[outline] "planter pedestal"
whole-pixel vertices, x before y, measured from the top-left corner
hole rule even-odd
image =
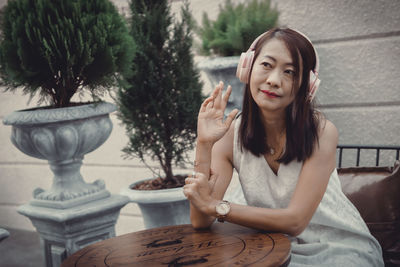
[[[37,206],[30,204],[23,205],[19,207],[18,212],[23,215],[29,218],[39,234],[44,251],[45,261],[47,267],[59,267],[62,261],[78,250],[90,244],[116,236],[115,235],[115,226],[121,208],[126,205],[129,201],[128,197],[117,195],[111,195],[109,197],[65,209],[57,209]]]
[[[112,123],[108,114],[116,110],[115,104],[102,102],[85,105],[55,109],[45,108],[16,111],[7,116],[3,120],[4,124],[12,126],[11,142],[25,154],[37,158],[47,160],[54,175],[52,186],[46,190],[39,188],[34,190],[32,199],[29,204],[19,207],[18,212],[30,219],[40,235],[43,245],[46,263],[48,267],[59,266],[66,257],[89,244],[115,236],[114,228],[121,208],[130,200],[126,197],[117,195],[113,196],[106,190],[104,181],[99,179],[92,183],[85,183],[80,171],[84,155],[95,150],[106,141],[112,130]]]

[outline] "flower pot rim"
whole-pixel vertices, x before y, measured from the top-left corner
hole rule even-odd
[[[13,125],[17,126],[30,125],[51,123],[61,121],[66,121],[86,118],[108,114],[116,110],[116,105],[112,103],[101,101],[102,102],[87,103],[80,105],[58,108],[48,108],[48,106],[39,107],[19,110],[13,112],[6,116],[3,120],[3,125]]]
[[[174,202],[178,201],[187,200],[183,193],[183,187],[171,188],[167,189],[151,190],[142,190],[130,189],[135,185],[144,181],[153,179],[155,178],[146,178],[133,183],[126,187],[121,190],[120,193],[122,195],[128,196],[131,202],[134,202],[140,204],[152,204],[157,203]]]

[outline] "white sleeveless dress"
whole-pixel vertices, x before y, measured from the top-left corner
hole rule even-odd
[[[318,207],[309,224],[301,234],[295,237],[291,237],[291,256],[290,267],[305,266],[318,266],[363,267],[370,266],[377,267],[384,266],[381,248],[378,242],[370,233],[365,223],[357,210],[342,192],[336,168],[331,175],[326,191]],[[276,175],[263,157],[257,157],[245,150],[241,151],[238,141],[238,133],[241,117],[235,120],[234,148],[233,153],[234,167],[238,173],[245,200],[249,206],[269,208],[284,208],[288,206],[296,185],[303,163],[301,162],[293,161],[286,165],[281,164]]]

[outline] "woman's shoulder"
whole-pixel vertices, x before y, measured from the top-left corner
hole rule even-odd
[[[319,145],[321,148],[325,148],[336,149],[338,141],[338,135],[339,137],[338,131],[335,125],[329,120],[325,118],[320,119],[319,134],[318,133],[319,140]]]
[[[338,135],[338,131],[336,127],[333,122],[329,120],[324,117],[323,116],[320,120],[319,130],[319,134],[322,135],[331,135],[333,136]]]

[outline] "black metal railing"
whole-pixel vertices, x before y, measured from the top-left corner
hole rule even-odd
[[[375,155],[376,162],[376,166],[379,166],[380,154],[381,150],[395,150],[396,152],[396,160],[399,160],[399,156],[400,146],[389,146],[369,145],[338,145],[337,148],[339,151],[338,168],[342,167],[342,162],[343,150],[348,149],[357,150],[356,166],[358,167],[360,164],[360,156],[361,150],[376,150],[376,157]]]

